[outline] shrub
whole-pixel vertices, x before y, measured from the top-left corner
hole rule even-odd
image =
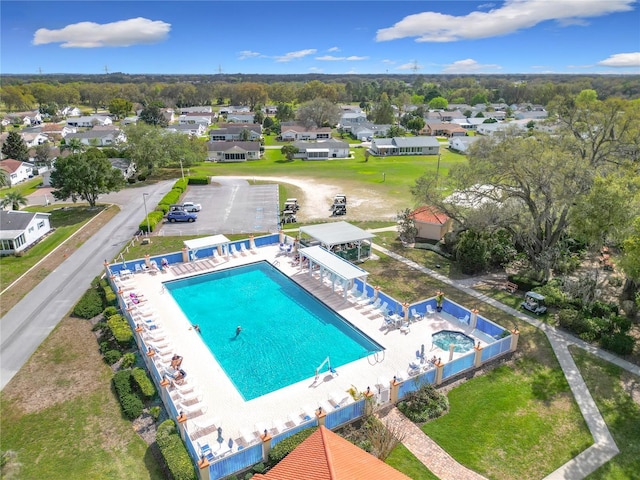
[[[80,318],[91,319],[101,314],[104,308],[103,300],[99,292],[96,288],[91,288],[85,292],[85,293],[75,306],[73,310],[73,315]]]
[[[116,342],[123,347],[128,348],[133,343],[133,332],[127,320],[121,314],[117,314],[112,316],[107,320],[107,324]]]
[[[117,299],[116,294],[110,286],[106,286],[105,288],[104,286],[104,296],[106,305],[113,307],[113,306],[117,305]]]
[[[134,391],[138,391],[145,399],[151,399],[156,395],[156,391],[155,387],[153,383],[147,374],[143,369],[138,367],[133,369],[131,373],[131,379],[133,386]]]
[[[186,190],[188,183],[188,179],[182,179],[182,178],[177,180],[172,188],[180,191],[180,193],[184,193]]]
[[[314,433],[317,427],[312,427],[301,431],[283,440],[271,449],[268,456],[270,462],[274,465],[281,461],[282,459],[292,451],[301,443],[313,433]]]
[[[114,315],[115,315],[118,313],[118,309],[114,306],[109,306],[103,311],[103,315],[104,319],[107,319]]]
[[[122,358],[122,354],[119,350],[115,350],[111,349],[113,350],[107,350],[104,354],[104,358],[107,364],[112,365]]]
[[[143,220],[138,227],[141,231],[149,233],[153,232],[158,223],[162,223],[164,215],[163,211],[155,210],[150,212]],[[150,230],[151,231],[147,232],[147,217]],[[167,209],[169,208],[167,205]]]
[[[135,364],[136,360],[136,356],[134,353],[128,352],[130,353],[126,353],[123,355],[123,359],[121,365],[122,368],[129,368]]]
[[[508,278],[509,281],[518,285],[520,290],[527,291],[532,290],[536,288],[541,287],[543,284],[537,277],[534,273],[530,272],[521,272],[521,273],[509,275]]]
[[[111,350],[111,346],[109,342],[105,341],[101,341],[99,344],[99,348],[101,353],[104,355],[105,355],[107,351]]]
[[[603,335],[600,341],[601,347],[614,353],[621,355],[630,355],[633,351],[635,343],[635,339],[631,336],[625,333],[615,333]]]
[[[177,433],[175,424],[173,420],[169,419],[161,423],[158,427],[156,437],[156,442],[171,474],[175,480],[197,480],[197,475],[194,466],[183,442],[179,434]]]
[[[121,397],[124,395],[131,393],[131,382],[130,384],[131,370],[121,370],[116,372],[112,378],[112,382],[118,396]]]
[[[145,181],[147,177],[145,176],[147,175],[140,173],[142,174],[138,174],[137,179],[137,180],[141,182]]]
[[[149,413],[152,417],[153,419],[157,421],[160,415],[161,411],[161,407],[157,406],[154,406],[149,409]]]
[[[128,419],[132,420],[138,417],[142,414],[144,406],[142,402],[139,397],[134,394],[124,394],[120,399],[121,406],[124,414]]]
[[[458,240],[455,249],[455,255],[456,261],[459,265],[462,273],[469,274],[475,274],[484,271],[488,267],[489,261],[489,254],[487,242],[480,233],[471,230],[467,230],[458,236]]]
[[[136,179],[135,177],[130,177],[126,179],[129,184],[135,184],[137,180]]]
[[[264,473],[264,472],[266,468],[264,464],[265,463],[260,462],[252,467],[252,472],[255,473]]]
[[[160,204],[156,206],[155,210],[157,211],[161,211],[163,214],[163,216],[167,214],[169,211],[170,206],[166,204]]]
[[[545,302],[547,306],[559,308],[565,305],[566,300],[566,296],[564,292],[559,288],[550,284],[537,287],[533,290],[541,295],[545,296]]]
[[[209,183],[209,179],[208,175],[203,177],[188,177],[188,184],[191,185],[208,185]]]
[[[410,393],[405,399],[398,403],[397,407],[402,413],[415,423],[422,423],[432,418],[436,418],[446,412],[449,406],[447,397],[436,390],[432,384],[428,383],[424,383],[415,391]]]
[[[182,193],[181,191],[176,189],[172,189],[160,200],[159,204],[171,205],[179,202],[180,197]]]

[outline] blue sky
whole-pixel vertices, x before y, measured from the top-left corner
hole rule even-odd
[[[640,5],[638,0],[537,0],[475,1],[471,0],[423,1],[322,1],[318,0],[264,1],[2,1],[0,5],[1,46],[0,69],[4,73],[104,73],[106,67],[109,72],[140,73],[222,73],[267,74],[314,73],[343,74],[420,73],[424,74],[589,73],[640,74]]]

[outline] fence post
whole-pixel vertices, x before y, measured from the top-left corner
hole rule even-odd
[[[374,394],[368,386],[367,389],[364,393],[365,403],[365,416],[368,416],[373,414],[374,406]]]
[[[480,342],[478,341],[476,346],[474,348],[475,353],[474,360],[474,366],[475,368],[479,368],[481,366],[482,362],[482,352],[483,348],[480,346]]]
[[[151,267],[150,260],[150,256],[149,254],[145,254],[144,259],[146,267],[149,268]]]
[[[268,455],[271,449],[272,436],[271,436],[267,429],[260,435],[260,437],[263,443],[262,444],[262,451],[263,461],[266,461],[268,459]]]
[[[477,318],[479,311],[478,309],[474,308],[471,310],[470,323],[470,327],[473,329],[475,329],[477,325]]]
[[[199,469],[199,476],[200,480],[209,480],[210,478],[210,470],[209,468],[210,464],[207,458],[206,458],[203,454],[197,464]]]
[[[185,424],[187,420],[187,415],[183,412],[179,412],[178,416],[176,418],[179,430],[180,436],[184,439],[186,434],[185,429]]]
[[[252,235],[249,235],[249,248],[251,249],[255,249],[256,247],[255,242],[254,235],[250,234]]]
[[[326,418],[326,414],[327,414],[322,407],[319,407],[316,411],[315,415],[316,415],[318,427],[321,426],[325,426]]]
[[[182,262],[185,263],[189,262],[188,249],[186,246],[182,248]]]
[[[435,385],[439,385],[442,383],[443,369],[444,364],[442,362],[440,358],[437,359],[439,360],[435,363],[436,369]]]
[[[517,327],[516,327],[510,332],[512,333],[511,338],[510,352],[514,352],[517,348],[519,337],[519,331]]]
[[[399,393],[399,389],[400,381],[399,383],[396,376],[394,376],[392,380],[390,382],[390,400],[392,404],[396,404],[398,401]]]

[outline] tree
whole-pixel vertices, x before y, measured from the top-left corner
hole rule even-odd
[[[444,98],[439,96],[434,98],[429,101],[429,108],[437,110],[443,110],[447,108],[448,106],[448,101]]]
[[[466,230],[459,235],[455,247],[455,257],[458,265],[460,266],[462,273],[472,275],[485,271],[489,263],[489,248],[486,240],[481,233],[474,230]]]
[[[50,168],[51,166],[51,151],[50,146],[46,143],[35,146],[35,159],[36,163],[41,165],[45,165]]]
[[[379,101],[375,105],[372,110],[371,116],[374,123],[383,125],[386,124],[390,124],[394,123],[395,113],[392,105],[387,94],[383,92],[380,97]]]
[[[416,135],[424,128],[425,124],[425,122],[424,118],[414,116],[414,117],[410,119],[407,123],[406,127]]]
[[[244,82],[236,86],[232,101],[234,104],[245,105],[249,106],[250,111],[254,111],[257,104],[262,104],[266,103],[268,96],[266,87],[264,84],[251,82]]]
[[[299,151],[299,149],[293,145],[285,145],[281,148],[281,152],[285,157],[288,161],[293,161],[294,157]]]
[[[141,121],[149,125],[165,127],[168,125],[168,121],[164,115],[162,111],[163,105],[159,102],[152,102],[144,108],[141,112],[139,117]]]
[[[19,133],[14,131],[10,131],[2,147],[1,151],[5,158],[9,158],[21,161],[27,161],[29,157],[28,152],[28,148],[25,142]]]
[[[87,201],[91,207],[95,207],[99,195],[117,191],[124,187],[124,178],[119,168],[114,168],[103,153],[94,147],[84,153],[74,154],[64,158],[59,158],[56,162],[56,168],[51,174],[51,184],[54,189],[52,193],[56,199],[61,200],[71,198],[74,203],[81,199]]]
[[[85,151],[86,145],[78,138],[72,138],[68,140],[65,139],[63,145],[62,143],[60,147],[61,151],[68,150],[73,154],[79,153]]]
[[[412,213],[410,209],[405,209],[405,210],[397,214],[397,219],[398,229],[400,240],[404,243],[409,243],[409,244],[414,242],[418,232],[415,222],[414,217],[410,214]]]
[[[301,105],[297,111],[296,118],[307,127],[318,126],[316,127],[330,126],[335,125],[339,120],[341,115],[341,111],[340,107],[329,100],[322,98],[317,98]]]
[[[389,138],[402,136],[406,135],[404,130],[401,126],[397,125],[393,125],[388,129],[387,133],[387,137],[391,137]]]
[[[122,98],[113,98],[109,104],[108,108],[110,113],[112,114],[118,119],[125,117],[132,111],[133,107],[133,103],[129,101]]]
[[[0,169],[0,188],[9,186],[11,185],[9,176],[5,170],[1,168]]]
[[[284,122],[289,121],[295,118],[295,113],[293,108],[291,104],[285,103],[279,103],[277,106],[275,117],[279,122]]]
[[[260,110],[256,110],[254,114],[254,123],[257,124],[263,124],[265,117],[264,113]]]
[[[8,192],[2,199],[0,203],[1,208],[11,207],[12,210],[19,210],[21,206],[25,206],[28,204],[28,200],[17,190],[13,190]]]

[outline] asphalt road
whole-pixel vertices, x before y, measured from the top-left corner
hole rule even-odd
[[[147,209],[151,211],[173,184],[173,180],[159,183],[141,188],[130,188],[101,198],[100,202],[110,202],[119,204],[122,211],[41,282],[4,316],[0,320],[0,391],[9,382],[42,342],[70,310],[86,290],[92,279],[101,274],[104,268],[103,263],[105,259],[111,261],[123,246],[127,244],[138,229],[139,221],[144,218],[144,208],[143,193],[150,193],[146,198]]]

